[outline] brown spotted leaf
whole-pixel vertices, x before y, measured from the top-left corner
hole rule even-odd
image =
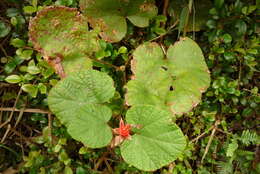
[[[86,18],[79,13],[77,9],[60,6],[50,6],[38,12],[36,16],[30,21],[29,28],[29,37],[33,44],[35,49],[42,53],[45,59],[55,68],[56,72],[62,76],[62,73],[68,73],[82,69],[87,69],[91,67],[91,62],[88,57],[92,55],[95,50],[96,52],[99,48],[97,41],[97,33],[92,31],[88,31],[88,24]]]

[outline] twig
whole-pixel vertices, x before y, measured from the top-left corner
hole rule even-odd
[[[5,56],[8,57],[8,54],[7,53],[1,44],[0,43],[0,47]]]
[[[98,170],[98,169],[100,165],[101,163],[102,165],[102,163],[106,158],[106,157],[108,154],[108,152],[104,152],[101,158],[98,159],[97,163],[95,163],[94,168],[94,170]]]
[[[47,110],[37,109],[27,108],[29,109],[24,109],[23,112],[34,113],[38,113],[47,114],[51,113],[51,112]],[[20,109],[16,109],[16,107],[13,111],[13,108],[7,107],[5,108],[0,108],[0,111],[8,111],[8,112],[12,111],[17,112],[21,112],[21,110]]]
[[[160,47],[161,47],[164,54],[165,55],[166,55],[166,51],[164,46],[161,44],[160,43]]]
[[[20,110],[20,112],[17,119],[15,124],[14,127],[15,129],[16,127],[22,118],[24,112],[25,106]]]
[[[164,0],[163,14],[165,16],[167,16],[167,12],[169,4],[169,0]]]
[[[256,93],[258,94],[254,94],[251,90],[244,88],[242,90],[249,92],[254,95],[256,96],[260,96],[260,94]]]
[[[214,125],[212,126],[206,131],[201,134],[195,138],[191,140],[192,144],[194,142],[196,142],[210,131],[213,129],[214,129],[215,126]]]
[[[5,140],[11,128],[11,126],[12,125],[8,124],[6,131],[2,139],[1,138],[1,142],[2,144]]]
[[[220,132],[224,134],[232,135],[232,133],[226,132],[222,130],[219,128],[215,129],[219,132]]]
[[[149,40],[148,42],[149,42],[159,39],[164,36],[168,34],[170,32],[171,32],[172,29],[178,24],[179,20],[176,20],[175,22],[165,33],[154,38]]]
[[[117,70],[117,71],[120,70],[120,67],[114,65],[104,61],[98,59],[90,58],[92,61],[95,61],[102,64],[107,65]]]
[[[169,4],[169,0],[164,0],[163,13],[163,14],[167,19],[167,12]],[[165,22],[161,22],[160,25],[161,28],[165,28],[166,22],[165,20]],[[160,43],[164,42],[163,41],[163,37],[165,36],[161,36],[160,39]]]
[[[51,139],[51,145],[52,143],[52,118],[51,113],[48,113],[48,126],[49,130],[48,135]]]
[[[19,136],[19,137],[23,139],[29,144],[38,144],[34,142],[30,139],[26,137],[19,132],[14,129],[11,128],[11,131],[15,134]]]
[[[208,152],[209,148],[211,144],[216,131],[217,127],[220,123],[220,122],[221,121],[217,120],[214,125],[214,127],[211,134],[207,145],[205,151],[201,160],[201,164],[203,164],[203,160],[204,160]]]
[[[239,66],[238,79],[238,87],[237,87],[239,91],[240,87],[241,75],[242,69],[242,65],[241,58],[239,62]]]
[[[6,87],[9,87],[13,85],[13,84],[6,83],[0,82],[0,88],[4,87],[2,88]],[[1,72],[1,71],[0,70],[0,72]]]
[[[110,173],[114,173],[110,165],[111,164],[109,164],[107,159],[104,160],[104,161],[106,165],[109,172]]]
[[[2,123],[3,115],[3,111],[0,110],[0,125]],[[1,108],[4,104],[4,100],[2,98],[1,102],[2,100]]]
[[[0,148],[3,148],[11,152],[16,156],[19,157],[18,153],[16,152],[12,149],[2,144],[0,144]]]
[[[9,117],[4,123],[0,125],[0,129],[11,121],[15,110],[16,105],[19,99],[20,95],[22,91],[21,87],[20,89],[17,96],[14,104],[12,108],[11,113]]]

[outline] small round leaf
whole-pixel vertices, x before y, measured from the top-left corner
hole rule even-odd
[[[137,125],[141,129],[136,129],[135,133],[130,140],[126,140],[120,147],[122,156],[126,162],[142,170],[148,171],[152,171],[160,168],[164,166],[177,159],[181,154],[185,148],[186,144],[185,138],[180,128],[174,123],[170,123],[171,114],[164,110],[158,109],[153,106],[134,106],[127,112],[126,119],[128,124],[132,124]]]

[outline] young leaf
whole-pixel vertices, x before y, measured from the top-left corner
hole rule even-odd
[[[127,112],[126,119],[128,124],[138,125],[141,129],[136,129],[135,133],[132,138],[124,141],[120,148],[122,156],[126,162],[142,170],[148,171],[152,171],[160,168],[164,166],[177,159],[178,157],[184,150],[186,145],[186,141],[184,136],[180,128],[175,124],[170,122],[171,115],[168,111],[158,109],[153,106],[137,106],[132,108]]]
[[[130,20],[133,24],[139,27],[145,27],[149,25],[149,20],[154,17],[157,13],[157,9],[155,5],[151,1],[141,0],[129,0],[125,1],[111,0],[101,0],[97,1],[89,0],[80,0],[80,5],[81,9],[88,18],[88,20],[93,27],[99,27],[102,32],[100,33],[101,37],[107,41],[112,42],[117,42],[121,40],[125,35],[127,31],[127,27],[126,18]]]
[[[66,126],[68,131],[73,138],[85,144],[90,147],[95,148],[106,146],[110,142],[112,138],[112,132],[108,125],[107,126],[107,122],[111,117],[112,113],[110,109],[104,104],[109,101],[109,99],[113,97],[115,90],[113,86],[113,80],[109,76],[104,73],[92,70],[87,70],[85,71],[75,72],[68,76],[68,77],[57,83],[55,87],[51,89],[48,99],[48,103],[51,110],[61,121]]]

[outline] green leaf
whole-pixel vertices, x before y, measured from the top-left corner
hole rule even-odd
[[[31,59],[32,53],[33,55],[33,50],[23,50],[21,54],[19,56],[24,59],[28,60]]]
[[[128,50],[127,49],[125,46],[121,46],[118,50],[119,55],[120,54],[124,54],[127,53]]]
[[[38,13],[37,16],[30,21],[29,34],[31,40],[33,44],[35,49],[39,51],[48,62],[56,69],[56,65],[55,60],[57,57],[61,59],[64,70],[66,74],[83,69],[88,69],[92,67],[92,64],[89,58],[94,52],[99,50],[99,45],[97,41],[97,33],[94,31],[88,31],[88,24],[86,18],[79,13],[77,9],[59,6],[55,7],[51,6],[46,8],[45,8]]]
[[[12,17],[10,20],[11,24],[14,26],[16,26],[18,23],[18,21],[16,17]]]
[[[26,45],[24,41],[18,38],[14,38],[16,39],[12,39],[10,43],[11,45],[18,48],[22,47]]]
[[[77,167],[76,172],[76,174],[86,174],[88,172],[82,167]]]
[[[11,17],[9,18],[14,17],[18,15],[19,15],[19,10],[15,8],[8,8],[6,11],[6,16]]]
[[[242,133],[241,137],[240,138],[240,139],[244,145],[248,146],[249,145],[252,143],[253,144],[259,144],[260,142],[260,138],[257,134],[256,132],[248,130],[244,130]]]
[[[235,58],[235,54],[232,52],[224,52],[224,58],[227,60],[234,60]]]
[[[48,99],[48,103],[51,110],[61,121],[66,126],[69,133],[73,138],[83,143],[89,147],[96,148],[105,146],[111,141],[112,137],[112,132],[108,125],[107,126],[107,122],[111,117],[112,113],[105,103],[109,101],[109,99],[113,97],[115,90],[113,86],[113,80],[109,76],[104,73],[92,70],[82,71],[73,73],[63,80],[57,83],[55,87],[51,89]]]
[[[71,168],[72,167],[66,166],[64,170],[64,174],[73,174],[73,172]]]
[[[80,7],[83,12],[88,18],[88,20],[92,26],[100,28],[102,32],[100,34],[103,39],[110,42],[117,42],[121,40],[125,35],[127,31],[127,27],[126,18],[132,22],[135,25],[139,27],[147,27],[149,24],[149,20],[154,17],[157,13],[157,9],[155,5],[151,1],[141,0],[129,0],[125,1],[111,0],[101,0],[97,1],[87,0],[80,0]]]
[[[4,22],[0,20],[0,38],[3,37],[4,37],[10,32],[11,28],[10,26],[5,24]]]
[[[214,0],[214,4],[216,8],[220,9],[224,3],[224,0]]]
[[[231,35],[227,34],[225,34],[222,36],[224,43],[229,43],[233,40],[232,39]]]
[[[184,29],[188,22],[189,18],[189,9],[187,6],[183,8],[180,15],[180,20],[178,30],[178,35],[180,35],[180,34]]]
[[[10,58],[10,61],[6,64],[5,65],[4,69],[6,73],[10,73],[15,69],[17,65],[21,64],[23,61],[23,59],[21,59],[17,56]]]
[[[22,81],[22,78],[20,76],[16,75],[11,75],[7,77],[6,77],[5,81],[9,83],[18,83]]]
[[[126,140],[120,147],[122,156],[125,161],[130,164],[142,170],[148,171],[152,171],[160,168],[164,166],[177,159],[181,155],[184,150],[186,145],[186,141],[184,136],[180,128],[175,124],[170,122],[171,114],[164,110],[157,109],[153,106],[138,106],[130,108],[126,115],[126,119],[128,124],[132,124],[140,126],[141,128],[136,130],[130,140]]]
[[[246,33],[247,29],[247,24],[242,20],[237,20],[235,26],[235,27],[237,31],[236,33],[239,35],[244,35]]]
[[[229,144],[227,149],[226,156],[229,157],[233,157],[234,153],[237,149],[238,147],[237,140],[236,139],[232,139],[232,143]]]
[[[35,98],[37,96],[38,90],[37,86],[36,85],[28,84],[23,84],[21,88],[22,88],[23,91],[28,92],[31,96]]]
[[[30,14],[31,14],[37,11],[37,8],[32,6],[24,6],[23,9],[24,12]]]
[[[37,7],[38,1],[39,0],[32,0],[31,4],[32,4],[33,7]]]
[[[197,44],[192,40],[188,38],[183,38],[170,47],[167,52],[167,58],[165,59],[162,49],[157,43],[147,43],[140,46],[133,52],[133,59],[131,63],[131,68],[134,75],[132,80],[127,83],[127,89],[126,100],[128,105],[138,105],[142,104],[149,105],[153,105],[161,108],[170,110],[174,114],[180,114],[187,112],[199,103],[201,98],[201,93],[205,91],[208,87],[210,82],[210,76],[201,50]]]
[[[31,66],[28,66],[27,68],[27,72],[34,75],[40,73],[40,69],[36,66],[35,65]]]
[[[47,92],[47,88],[45,84],[41,83],[38,84],[38,89],[39,89],[41,94],[46,94]]]
[[[59,5],[68,6],[72,5],[74,0],[57,0],[55,3],[55,5]]]

